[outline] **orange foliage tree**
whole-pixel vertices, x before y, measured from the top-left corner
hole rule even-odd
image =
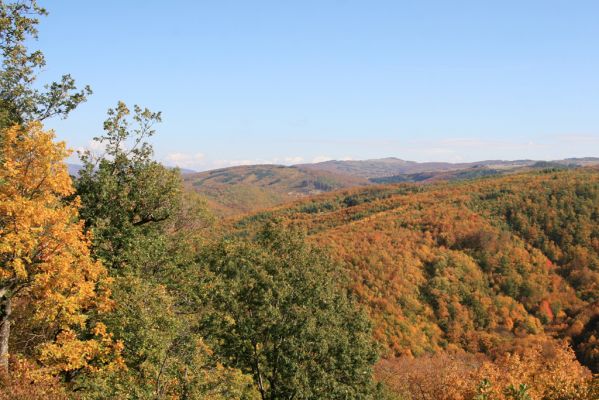
[[[504,353],[492,361],[481,355],[475,355],[462,352],[451,353],[443,352],[417,358],[405,357],[383,360],[376,366],[376,378],[386,385],[389,390],[402,398],[424,400],[507,400],[524,399],[555,400],[585,400],[596,399],[597,394],[592,375],[589,370],[578,363],[571,348],[564,343],[550,340],[541,340],[537,342],[525,341],[523,348]]]
[[[120,344],[114,342],[103,325],[93,323],[90,313],[107,311],[111,308],[105,268],[90,257],[88,237],[84,234],[82,222],[78,217],[79,200],[72,197],[74,190],[64,159],[70,154],[63,142],[55,143],[53,131],[43,131],[41,123],[32,123],[22,127],[16,126],[2,131],[0,178],[0,361],[4,371],[8,370],[9,342],[13,353],[33,358],[52,374],[63,372],[70,374],[102,365],[117,365],[119,361]]]

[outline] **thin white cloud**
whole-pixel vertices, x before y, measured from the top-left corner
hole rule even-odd
[[[450,155],[455,153],[456,151],[455,150],[450,148],[434,147],[429,147],[431,148],[426,148],[421,151],[425,153],[432,155]]]
[[[293,156],[295,157],[287,157],[283,158],[283,162],[286,164],[295,164],[300,163],[304,160],[303,157],[297,156]]]
[[[531,140],[523,141],[517,141],[495,140],[472,138],[449,138],[436,142],[435,144],[439,145],[443,148],[447,148],[448,150],[467,149],[486,149],[490,148],[499,149],[522,149],[534,147],[542,147],[546,146],[545,144],[537,143]]]
[[[574,134],[562,134],[553,136],[555,139],[561,142],[565,142],[569,144],[588,144],[586,143],[592,144],[599,143],[599,135],[579,134],[572,133]]]
[[[92,140],[91,140],[84,146],[83,146],[76,148],[77,152],[82,153],[88,151],[94,155],[100,155],[106,152],[106,144],[98,141]]]
[[[239,166],[257,164],[264,164],[264,162],[260,162],[255,160],[244,159],[246,160],[215,160],[210,162],[205,165],[205,169],[216,168],[222,168],[235,166]]]
[[[165,162],[169,165],[176,166],[182,168],[190,168],[192,169],[199,168],[202,166],[204,159],[204,154],[200,153],[191,154],[187,153],[176,152],[174,153],[169,153],[165,158]]]
[[[422,138],[415,135],[411,139],[397,140],[392,139],[352,140],[345,141],[327,140],[317,141],[320,145],[322,153],[313,157],[294,155],[269,158],[211,159],[200,153],[175,152],[167,155],[163,160],[167,164],[200,171],[235,166],[262,164],[292,165],[310,162],[316,163],[334,160],[356,160],[372,158],[394,157],[421,162],[434,161],[443,162],[461,162],[500,158],[505,159],[555,159],[578,156],[597,156],[596,152],[591,154],[595,148],[594,144],[599,143],[599,135],[580,133],[562,133],[551,135],[540,135],[524,137],[483,138],[468,136],[462,136],[439,138]],[[355,152],[354,156],[342,156],[333,154],[341,147],[340,142],[353,148],[342,151]],[[336,149],[327,149],[326,144],[335,144]],[[380,148],[374,153],[370,146]]]
[[[332,160],[334,158],[327,156],[317,156],[312,159],[313,164],[314,163],[316,163],[328,161]]]
[[[76,163],[80,163],[81,161],[79,156],[84,153],[90,152],[89,153],[93,159],[99,159],[106,156],[106,143],[94,140],[89,140],[85,146],[81,146],[76,148],[74,152],[69,159],[70,162]],[[125,143],[121,143],[120,147],[123,151],[127,148]]]
[[[208,162],[204,165],[204,169],[217,168],[221,168],[235,166],[251,165],[262,164],[272,164],[291,165],[300,163],[304,161],[304,158],[299,156],[290,156],[286,157],[277,157],[270,159],[248,159],[220,160],[215,160]]]

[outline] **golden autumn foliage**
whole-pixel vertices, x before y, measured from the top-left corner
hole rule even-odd
[[[405,398],[423,400],[427,399],[450,400],[463,400],[474,395],[476,387],[476,383],[471,377],[481,364],[481,359],[468,354],[459,354],[442,353],[434,355],[429,355],[417,358],[406,356],[393,359],[381,360],[376,367],[376,376],[379,381],[384,383],[391,391]]]
[[[377,366],[376,371],[378,379],[383,382],[395,393],[408,399],[421,400],[431,399],[440,400],[509,400],[523,398],[534,400],[593,400],[596,393],[591,373],[577,362],[572,349],[562,343],[551,341],[541,341],[534,343],[528,343],[520,350],[505,353],[493,360],[465,353],[442,353],[416,358],[404,357],[381,361]],[[530,397],[513,397],[514,389],[517,393],[519,389]]]
[[[286,226],[297,226],[307,231],[309,240],[327,248],[329,252],[344,268],[342,283],[351,290],[368,311],[375,326],[374,335],[386,348],[386,357],[405,355],[417,356],[442,351],[464,351],[494,355],[509,348],[517,340],[538,335],[544,337],[562,337],[570,340],[580,360],[597,372],[597,311],[599,268],[599,170],[590,168],[561,171],[538,171],[501,177],[431,185],[403,184],[354,189],[321,196],[237,219],[234,223],[236,229],[250,232],[265,221],[274,219]]]
[[[11,362],[11,369],[10,374],[0,372],[0,400],[67,400],[69,397],[67,393],[57,377],[50,374],[43,370],[39,369],[36,365],[21,358],[12,357]]]
[[[94,369],[102,365],[119,366],[121,345],[113,341],[102,324],[96,324],[89,318],[90,312],[106,312],[112,308],[106,272],[103,266],[90,257],[90,240],[83,230],[83,222],[78,219],[79,200],[72,197],[74,190],[64,159],[70,154],[63,143],[54,141],[54,132],[43,130],[41,123],[32,123],[25,126],[15,126],[2,132],[0,179],[0,290],[4,309],[2,322],[13,326],[9,341],[11,354],[19,353],[36,360],[46,369],[53,373]],[[9,330],[5,329],[3,339],[7,339]]]
[[[500,399],[506,388],[518,386],[525,383],[529,388],[528,392],[533,399],[559,400],[564,399],[591,399],[589,392],[592,381],[592,376],[589,370],[579,364],[572,349],[568,345],[545,341],[534,343],[528,343],[519,351],[507,352],[499,356],[492,362],[485,362],[477,373],[476,379],[480,381],[487,379],[491,385],[488,391]]]

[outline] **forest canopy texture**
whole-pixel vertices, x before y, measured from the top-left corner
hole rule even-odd
[[[71,153],[43,123],[47,118],[66,117],[91,95],[91,88],[78,89],[70,74],[42,88],[35,80],[46,63],[42,52],[28,47],[36,38],[39,19],[48,13],[34,1],[0,2],[0,364],[0,399],[260,399],[264,400],[369,399],[500,399],[589,400],[599,398],[599,272],[599,169],[587,168],[561,170],[548,168],[526,173],[431,185],[408,184],[373,186],[342,190],[231,219],[214,218],[205,198],[185,188],[180,172],[155,162],[150,140],[157,133],[162,113],[116,101],[95,139],[103,154],[80,152],[81,171],[70,177],[65,160]]]

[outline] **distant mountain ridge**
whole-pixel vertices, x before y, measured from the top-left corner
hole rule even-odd
[[[334,160],[311,164],[302,164],[297,166],[303,168],[315,170],[323,170],[331,172],[348,174],[368,179],[388,177],[398,175],[464,170],[474,168],[505,169],[531,167],[540,162],[566,166],[582,166],[599,164],[599,158],[592,157],[580,158],[570,158],[561,160],[549,161],[527,160],[515,160],[511,161],[501,160],[486,160],[474,162],[461,163],[439,162],[417,162],[404,160],[392,157],[379,159],[351,161],[340,161]]]
[[[509,161],[501,160],[489,160],[467,163],[427,162],[422,163],[390,157],[381,159],[354,161],[340,161],[334,160],[311,164],[300,164],[291,166],[273,165],[259,165],[239,166],[183,175],[187,187],[205,196],[214,211],[222,215],[232,215],[260,210],[321,193],[352,187],[376,184],[403,183],[411,182],[422,183],[462,180],[502,175],[536,169],[556,168],[560,169],[595,165],[599,165],[599,158],[574,158],[552,161],[520,160]]]

